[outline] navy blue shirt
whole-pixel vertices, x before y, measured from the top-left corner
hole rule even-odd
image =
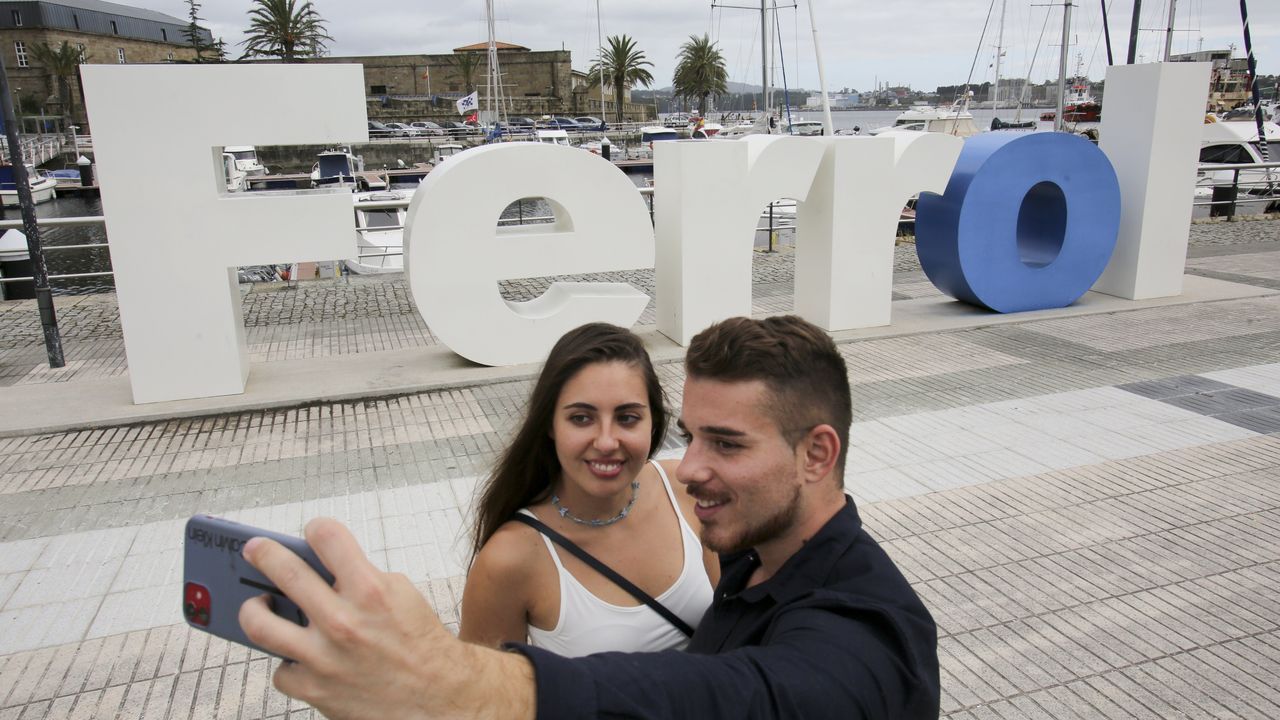
[[[686,652],[636,653],[604,653],[569,660],[544,650],[517,644],[510,646],[530,659],[535,669],[538,718],[843,718],[925,719],[939,716],[939,675],[936,626],[924,605],[886,554],[863,529],[852,499],[769,580],[750,588],[745,586],[759,562],[753,551],[722,557],[722,576],[714,597]]]

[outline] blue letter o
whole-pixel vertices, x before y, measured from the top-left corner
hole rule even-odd
[[[943,292],[958,300],[1004,313],[1064,307],[1081,297],[1103,272],[1114,250],[1120,221],[1120,191],[1113,167],[1098,147],[1078,136],[1061,133],[1030,133],[992,132],[968,138],[943,195],[922,192],[917,205],[917,252],[926,275]]]

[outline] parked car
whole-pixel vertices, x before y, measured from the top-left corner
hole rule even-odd
[[[392,129],[396,137],[417,137],[421,135],[418,129],[402,123],[394,122],[389,123],[385,123],[386,127]]]
[[[506,124],[507,128],[513,131],[527,130],[531,130],[536,126],[536,122],[532,118],[526,117],[510,117]]]
[[[580,129],[588,131],[597,131],[602,132],[607,129],[606,123],[602,119],[591,116],[574,117],[575,121],[581,126]]]
[[[433,122],[427,121],[418,121],[410,123],[411,127],[418,129],[421,135],[432,136],[441,136],[446,134],[444,129],[439,125]]]
[[[452,137],[457,138],[464,137],[481,132],[479,127],[456,121],[448,121],[443,124],[443,129]]]
[[[580,125],[572,119],[564,117],[553,117],[555,116],[541,120],[538,124],[538,128],[551,129],[559,129],[569,131],[576,131],[582,129]]]
[[[380,122],[370,120],[368,123],[368,134],[371,139],[384,138],[388,138],[396,136],[396,131]]]

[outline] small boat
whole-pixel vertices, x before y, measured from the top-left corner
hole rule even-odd
[[[437,165],[465,150],[464,145],[453,143],[447,143],[445,144],[437,145],[433,154],[432,161],[432,165]]]
[[[1071,96],[1064,98],[1063,104],[1063,118],[1065,122],[1099,122],[1101,118],[1101,104],[1092,97],[1089,92],[1089,86],[1082,81],[1078,81],[1072,88]],[[1056,116],[1056,111],[1048,111],[1039,116],[1042,121],[1053,121]]]
[[[1233,186],[1238,201],[1233,212],[1236,216],[1259,215],[1270,210],[1280,210],[1280,169],[1228,169],[1206,170],[1205,166],[1248,165],[1262,163],[1258,132],[1255,121],[1251,118],[1246,121],[1225,121],[1209,122],[1203,125],[1195,197],[1196,203],[1205,203],[1211,200],[1224,201],[1231,197]],[[1223,215],[1227,213],[1227,205],[1193,205],[1193,218]],[[1269,149],[1280,147],[1280,124],[1265,121],[1263,130]]]
[[[47,171],[47,175],[55,180],[56,187],[60,188],[65,187],[80,187],[82,183],[81,172],[76,168],[67,168],[63,169]]]
[[[57,181],[44,171],[29,164],[25,164],[33,204],[37,204],[49,201],[55,198]],[[14,207],[19,205],[18,192],[12,165],[0,165],[0,201],[6,207]]]
[[[825,130],[824,122],[797,118],[784,125],[784,129],[788,134],[800,136],[819,136],[824,134]]]
[[[535,141],[541,144],[546,144],[559,145],[567,147],[571,146],[569,139],[568,132],[563,129],[539,129],[535,131]]]
[[[358,274],[377,274],[403,271],[403,231],[408,203],[412,198],[415,187],[382,191],[353,193],[353,199],[359,257],[344,260],[347,271]]]
[[[871,135],[898,132],[932,132],[967,137],[979,134],[979,128],[975,125],[973,115],[968,111],[969,98],[974,94],[970,91],[949,108],[937,108],[929,106],[915,106],[901,113],[895,120],[893,125],[870,130]]]
[[[252,146],[225,146],[222,153],[224,172],[228,191],[233,192],[244,191],[248,189],[250,179],[260,177],[269,174],[268,169],[262,165],[256,154],[256,148]]]
[[[646,144],[661,141],[676,140],[680,138],[678,131],[674,129],[662,126],[647,126],[640,128],[640,142]]]
[[[348,146],[341,146],[320,153],[311,174],[312,187],[358,187],[361,181],[360,174],[365,170],[363,157],[354,155]]]

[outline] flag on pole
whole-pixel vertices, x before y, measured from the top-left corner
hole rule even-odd
[[[459,115],[465,115],[477,109],[478,103],[478,90],[469,95],[458,100],[456,104]]]

